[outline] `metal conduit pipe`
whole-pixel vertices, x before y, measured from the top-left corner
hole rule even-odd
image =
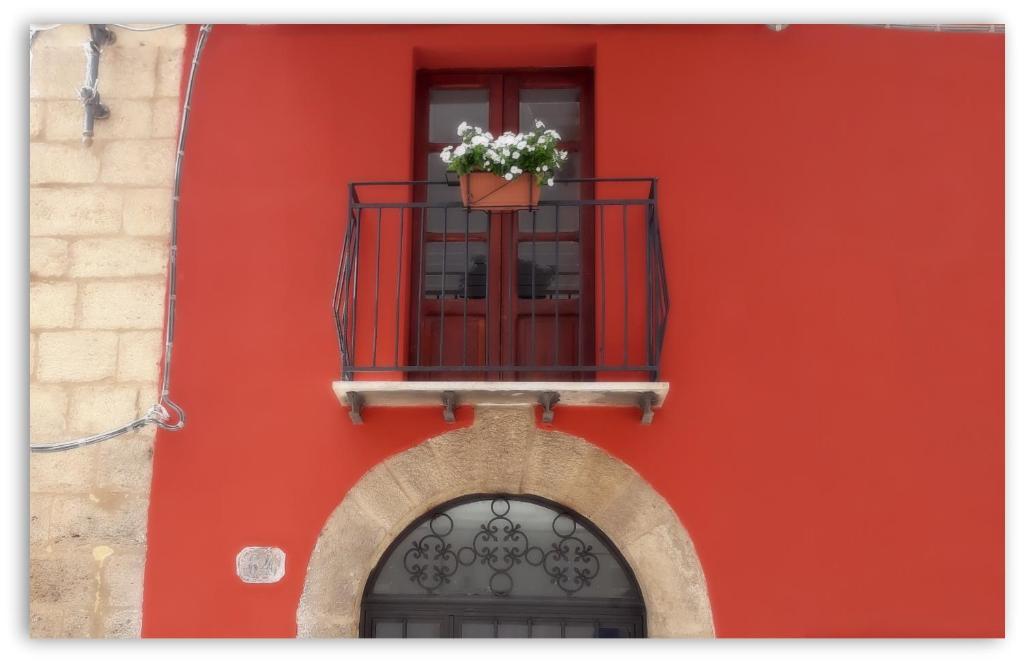
[[[174,337],[176,302],[176,266],[181,178],[185,153],[184,148],[188,130],[192,96],[202,53],[212,28],[212,24],[204,24],[200,29],[193,54],[180,122],[174,173],[171,230],[165,322],[165,336],[160,393],[158,400],[144,415],[119,427],[93,435],[64,442],[35,444],[29,445],[32,452],[43,453],[64,451],[79,448],[114,438],[127,433],[141,429],[151,424],[168,431],[182,430],[186,419],[184,410],[169,397],[170,371]]]
[[[109,108],[101,102],[98,85],[100,56],[105,45],[115,43],[117,36],[104,24],[89,24],[90,41],[85,44],[86,58],[86,68],[85,81],[79,91],[79,96],[83,104],[84,114],[82,140],[85,145],[91,145],[93,141],[95,120],[109,118],[110,114]]]
[[[848,24],[833,24],[837,25],[846,25],[856,27],[874,28],[878,29],[922,31],[962,33],[1005,33],[1005,24],[869,24],[852,23]],[[783,24],[764,24],[773,31],[780,32],[788,28],[792,24]]]

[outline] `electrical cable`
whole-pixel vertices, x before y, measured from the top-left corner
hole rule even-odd
[[[124,24],[109,24],[109,25],[130,31],[141,32],[146,32],[174,27],[182,24],[164,24],[147,27],[136,27]]]
[[[184,147],[189,124],[193,91],[202,53],[212,28],[212,24],[204,24],[200,29],[193,54],[180,122],[174,173],[170,248],[168,266],[168,285],[166,301],[166,318],[162,376],[158,401],[142,416],[122,426],[101,433],[64,442],[44,444],[30,444],[31,451],[42,453],[64,451],[79,448],[114,438],[152,424],[167,431],[177,431],[184,427],[186,418],[184,410],[169,397],[171,359],[173,348],[177,294],[176,290],[179,207],[182,170],[185,152]]]

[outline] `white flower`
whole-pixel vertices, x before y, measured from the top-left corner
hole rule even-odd
[[[538,118],[535,122],[535,127],[538,128],[542,128],[546,125],[540,120]]]
[[[512,166],[510,170],[511,170],[511,172],[515,174],[519,174],[523,172],[522,169],[517,166]]]
[[[521,140],[516,146],[517,148],[521,150],[526,148],[527,144],[525,141]]]
[[[457,135],[461,136],[465,133],[469,126],[467,122],[463,121],[459,125],[457,129]]]
[[[542,144],[546,143],[546,138],[542,136],[538,140],[538,144]]]
[[[484,136],[480,135],[476,135],[471,139],[470,143],[473,145],[478,145],[485,144],[489,141]]]
[[[463,144],[455,148],[454,152],[455,156],[461,156],[465,154],[467,147]]]
[[[549,178],[547,182],[547,185],[550,186],[554,186],[554,182],[553,178]]]
[[[512,156],[515,160],[516,159],[520,158],[521,154],[521,153],[517,151],[512,154]]]
[[[505,157],[509,157],[511,155],[511,151],[508,149],[504,149],[502,152],[502,153]]]
[[[440,159],[445,163],[450,163],[452,159],[451,152],[443,151],[440,155]]]
[[[564,151],[560,151],[559,156],[562,160],[567,159],[568,153],[569,152],[562,150]]]
[[[483,135],[489,140],[487,141],[492,141],[494,140],[493,135],[489,132],[485,132]]]
[[[504,179],[508,180],[512,180],[514,176],[513,175],[512,173],[506,173],[504,177]]]
[[[549,169],[547,165],[543,165],[542,168],[542,170],[546,172]]]

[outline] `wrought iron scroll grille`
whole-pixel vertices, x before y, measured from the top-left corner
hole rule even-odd
[[[451,186],[447,181],[378,181],[350,183],[345,232],[332,304],[344,380],[353,380],[357,374],[403,373],[412,378],[440,379],[440,375],[477,375],[476,379],[553,379],[570,374],[577,380],[617,375],[622,379],[657,379],[669,307],[655,178],[567,178],[558,182],[579,184],[579,199],[545,200],[543,196],[537,208],[512,215],[465,209],[459,201],[423,201],[425,188]],[[517,301],[518,319],[504,315],[496,322],[491,304],[497,272],[474,262],[472,240],[450,242],[430,273],[425,260],[413,261],[414,246],[422,237],[428,218],[442,219],[445,232],[453,213],[465,214],[467,230],[474,223],[485,236],[504,223],[536,225],[543,214],[553,222],[546,249],[554,255],[554,271],[538,262],[544,240],[504,249],[504,260],[518,263],[516,283],[501,295]],[[570,216],[591,239],[579,246],[577,275],[560,272],[567,248],[558,225]],[[429,339],[408,302],[427,299],[441,304],[439,331]],[[576,351],[542,359],[537,359],[555,337]],[[497,359],[492,348],[515,337],[518,349]],[[570,306],[577,325],[565,341],[566,315],[558,315]],[[543,304],[556,305],[544,328],[539,323]],[[486,313],[473,319],[469,302],[483,303]],[[466,354],[470,339],[480,348],[483,359]],[[471,318],[484,331],[474,336]],[[447,252],[462,257],[453,266]]]
[[[473,596],[499,598],[548,596],[565,599],[576,597],[636,599],[639,595],[631,576],[610,546],[571,512],[506,497],[477,500],[434,512],[397,543],[384,561],[372,589],[381,595]],[[489,513],[482,511],[486,503]]]

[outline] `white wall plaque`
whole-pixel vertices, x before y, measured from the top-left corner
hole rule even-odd
[[[275,547],[266,547],[252,546],[243,548],[236,557],[236,573],[243,582],[261,584],[278,582],[285,574],[285,553],[282,549]]]

